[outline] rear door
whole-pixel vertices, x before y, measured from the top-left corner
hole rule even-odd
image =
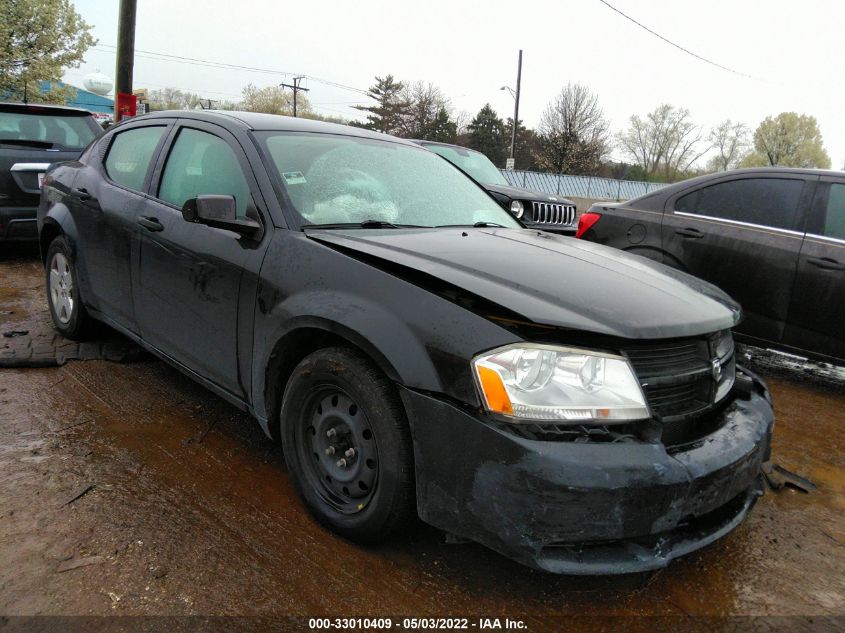
[[[718,286],[742,305],[746,317],[736,331],[756,338],[778,342],[783,337],[803,234],[800,210],[807,205],[811,189],[804,175],[785,172],[733,175],[718,181],[678,192],[667,200],[662,229],[662,240],[666,261]]]
[[[244,267],[251,257],[262,257],[257,242],[230,231],[184,221],[181,210],[185,201],[202,194],[225,194],[235,196],[239,216],[258,213],[256,202],[260,197],[253,174],[243,150],[232,134],[217,125],[196,121],[185,121],[173,132],[151,186],[151,196],[142,204],[137,217],[141,239],[137,282],[132,286],[142,339],[230,393],[243,398],[244,390],[238,367],[238,306]],[[247,303],[254,307],[254,297]]]
[[[807,234],[800,254],[796,282],[792,299],[784,343],[791,346],[823,355],[845,359],[845,179],[830,176],[820,178],[807,227]]]
[[[95,161],[81,169],[74,182],[71,198],[72,211],[78,230],[79,255],[77,259],[81,269],[86,299],[91,306],[118,325],[137,334],[131,285],[131,260],[137,253],[137,229],[135,214],[151,175],[155,157],[163,144],[170,121],[165,119],[155,119],[155,124],[140,121],[120,128],[111,136],[103,140],[102,163]]]

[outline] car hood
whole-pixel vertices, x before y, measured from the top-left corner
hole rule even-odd
[[[508,197],[514,199],[529,201],[550,202],[568,205],[574,205],[575,203],[565,197],[527,189],[505,185],[485,183],[483,185],[488,191],[500,194]]]
[[[726,294],[708,283],[655,262],[601,245],[526,229],[443,229],[331,230],[307,230],[309,238],[390,270],[390,264],[396,265],[393,273],[401,277],[405,268],[418,271],[492,302],[535,323],[632,339],[646,339],[691,336],[732,327],[740,320],[740,308]]]

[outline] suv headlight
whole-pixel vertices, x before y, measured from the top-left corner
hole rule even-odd
[[[523,217],[524,211],[524,206],[522,202],[518,200],[513,200],[510,206],[510,210],[513,215],[519,219]]]
[[[497,349],[473,359],[474,374],[486,409],[491,413],[511,418],[515,421],[536,421],[540,420],[578,424],[591,423],[619,423],[650,418],[649,410],[636,374],[627,359],[619,356],[580,349],[530,344],[518,344]]]

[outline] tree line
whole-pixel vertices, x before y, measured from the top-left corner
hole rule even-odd
[[[624,129],[614,133],[595,93],[582,83],[567,83],[547,105],[536,128],[532,130],[519,121],[514,152],[517,169],[581,175],[597,175],[628,179],[670,182],[704,173],[741,167],[772,166],[815,168],[830,168],[831,164],[815,117],[788,112],[765,118],[752,133],[748,125],[727,119],[708,130],[696,124],[689,109],[662,103],[645,115],[633,114]],[[448,97],[433,84],[401,82],[389,74],[375,79],[368,93],[376,104],[358,107],[366,116],[365,120],[349,123],[398,136],[459,144],[483,152],[500,168],[509,156],[513,118],[500,118],[488,102],[471,118],[464,113],[456,114]],[[613,150],[625,158],[621,161],[612,161]]]

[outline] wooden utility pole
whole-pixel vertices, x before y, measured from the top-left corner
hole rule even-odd
[[[293,85],[284,83],[281,83],[280,86],[290,88],[293,90],[293,116],[297,118],[297,95],[300,90],[306,92],[310,90],[302,87],[298,84],[305,77],[301,76],[293,77]]]
[[[115,76],[115,91],[116,103],[118,94],[131,94],[133,85],[134,47],[137,0],[120,0],[117,50]],[[116,122],[120,120],[121,114],[116,107],[115,116]]]
[[[512,129],[512,137],[510,149],[510,158],[515,158],[515,146],[518,123],[519,107],[521,83],[522,56],[523,52],[520,48],[518,59],[518,69],[516,86],[514,115]]]

